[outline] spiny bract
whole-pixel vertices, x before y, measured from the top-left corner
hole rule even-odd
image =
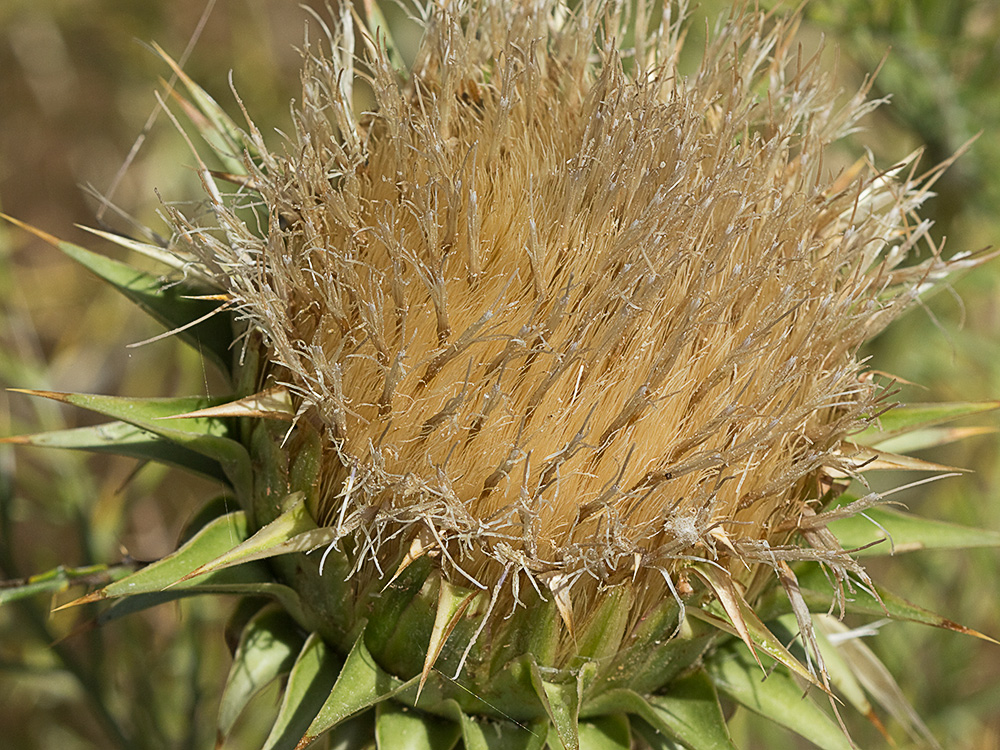
[[[826,525],[880,503],[876,493],[831,504],[864,469],[919,465],[871,447],[894,430],[879,422],[887,394],[858,357],[859,348],[955,263],[940,259],[915,213],[937,171],[916,180],[910,160],[882,173],[865,161],[835,171],[830,150],[874,105],[864,91],[842,100],[816,57],[805,61],[791,41],[796,22],[739,10],[717,27],[694,74],[679,73],[684,11],[667,4],[660,18],[618,3],[498,3],[478,0],[426,9],[424,39],[409,72],[399,72],[382,30],[366,32],[345,9],[322,43],[304,46],[303,96],[290,137],[276,148],[251,121],[241,130],[180,70],[193,101],[177,100],[203,132],[225,171],[200,166],[212,219],[191,220],[173,205],[165,209],[174,232],[168,253],[122,240],[173,265],[179,278],[165,285],[63,245],[218,360],[231,372],[236,396],[223,405],[195,399],[155,402],[62,396],[117,418],[122,452],[141,434],[150,454],[222,479],[243,509],[211,519],[174,555],[88,598],[148,595],[163,588],[270,594],[284,609],[264,608],[246,627],[223,703],[219,734],[224,738],[256,688],[240,683],[239,671],[259,662],[262,632],[299,655],[271,668],[290,678],[267,748],[303,744],[328,731],[348,744],[424,748],[731,747],[717,693],[764,713],[828,749],[850,745],[835,722],[801,693],[791,674],[823,693],[834,690],[824,660],[831,604],[947,624],[880,594]],[[897,420],[898,429],[934,420],[915,408]],[[804,647],[794,655],[785,645],[796,630]],[[923,262],[910,262],[918,243],[931,250]],[[771,660],[785,665],[760,683]]]

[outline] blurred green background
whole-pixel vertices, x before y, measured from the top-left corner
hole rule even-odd
[[[74,225],[160,228],[159,200],[198,202],[200,190],[187,147],[164,114],[145,129],[169,70],[146,45],[155,41],[176,59],[183,56],[206,10],[206,0],[5,0],[0,5],[0,210],[64,238],[119,256]],[[88,608],[49,613],[75,592],[0,605],[0,744],[12,748],[205,748],[215,744],[215,709],[230,657],[223,629],[235,602],[184,600],[97,628],[87,628]],[[882,167],[924,144],[926,169],[947,157],[979,132],[981,136],[940,181],[924,215],[935,220],[935,240],[947,237],[947,251],[975,251],[1000,242],[1000,4],[993,0],[814,0],[804,10],[803,45],[814,46],[825,35],[828,57],[849,93],[886,58],[873,92],[893,99],[867,120],[852,142],[856,157],[869,147]],[[45,244],[8,225],[0,225],[0,386],[132,395],[220,393],[222,386],[191,352],[172,340],[126,349],[160,332],[156,325]],[[154,559],[172,550],[185,522],[213,490],[208,485],[156,466],[137,467],[129,461],[0,446],[0,579],[14,580],[58,566]],[[908,314],[871,346],[872,366],[922,386],[905,388],[908,401],[1000,398],[1000,260],[957,280]],[[262,130],[286,129],[290,121],[289,100],[298,96],[299,45],[309,13],[291,0],[218,0],[197,38],[184,69],[235,114],[230,78]],[[871,641],[944,748],[1000,749],[1000,646],[893,622]],[[1000,634],[1000,551],[975,550],[964,553],[911,553],[872,566],[874,576],[915,602],[995,636]],[[986,436],[937,450],[934,461],[972,468],[975,473],[895,496],[925,515],[1000,530],[998,439]],[[5,391],[0,394],[0,435],[89,424],[90,415]],[[740,747],[797,747],[794,738],[769,733],[750,718],[738,717],[733,728]],[[706,17],[714,19],[727,4],[714,0],[695,9],[689,50],[699,50]],[[118,209],[102,213],[95,194],[107,194],[138,138],[141,146],[111,196]],[[260,737],[252,715],[228,748]],[[856,734],[863,747],[887,746],[869,727]],[[890,724],[895,740],[904,748],[910,741]],[[325,2],[310,3],[323,16]],[[273,704],[276,692],[258,698]]]

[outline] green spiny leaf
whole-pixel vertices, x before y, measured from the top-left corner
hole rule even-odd
[[[245,167],[242,161],[242,155],[245,150],[249,150],[255,156],[252,145],[247,142],[243,132],[229,116],[205,90],[189,77],[173,59],[160,46],[154,45],[154,49],[171,68],[175,75],[180,79],[191,96],[197,111],[201,113],[207,120],[206,124],[197,123],[199,130],[212,149],[229,170],[239,174],[245,172]]]
[[[336,681],[299,744],[299,748],[304,747],[328,730],[357,713],[371,707],[395,694],[402,685],[398,680],[382,670],[377,664],[366,646],[363,632],[353,646]]]
[[[669,691],[664,695],[648,699],[631,690],[619,689],[608,691],[586,705],[586,714],[605,714],[628,713],[639,717],[656,731],[661,733],[693,750],[733,750],[734,746],[730,738],[714,688],[703,673],[697,672],[672,683]]]
[[[216,496],[204,504],[191,516],[186,521],[178,538],[177,547],[181,546],[189,541],[206,526],[213,521],[233,512],[233,500],[230,495],[223,493]]]
[[[837,695],[851,705],[861,716],[871,716],[873,709],[856,677],[854,670],[848,665],[837,646],[833,644],[827,636],[826,632],[843,632],[832,629],[836,627],[847,629],[844,625],[831,616],[823,614],[814,614],[815,636],[823,658],[825,668],[831,684]],[[787,615],[780,619],[786,630],[795,633],[798,628],[794,615]]]
[[[505,638],[499,643],[492,645],[488,651],[490,661],[488,674],[490,678],[509,679],[519,670],[511,670],[508,665],[522,655],[531,654],[540,664],[551,664],[555,661],[559,640],[559,635],[563,626],[553,597],[546,598],[528,593],[525,606],[516,608],[510,616]],[[521,670],[525,673],[529,670]]]
[[[309,551],[328,541],[331,530],[318,528],[305,506],[303,493],[297,492],[288,496],[283,503],[285,509],[278,517],[241,543],[226,549],[224,553],[189,572],[187,577],[194,577],[246,563],[293,552]]]
[[[997,428],[990,426],[972,426],[956,427],[931,427],[889,438],[879,443],[879,448],[897,454],[907,454],[940,446],[978,436],[997,433]]]
[[[340,661],[316,632],[308,637],[291,670],[276,720],[264,745],[264,750],[290,750],[300,746],[307,731],[333,687],[340,671]]]
[[[216,557],[223,551],[247,536],[247,531],[244,513],[237,511],[212,521],[190,540],[173,553],[102,589],[94,598],[115,598],[143,593],[160,592],[170,586],[179,585],[186,589],[197,583],[204,583],[205,579],[180,583],[188,573]]]
[[[208,289],[214,289],[216,284],[208,275],[200,273],[192,262],[193,256],[183,257],[157,244],[145,243],[123,235],[105,231],[83,225],[76,225],[81,229],[119,246],[149,258],[163,265],[185,274],[189,278],[193,276]]]
[[[915,622],[961,633],[994,642],[993,638],[915,605],[880,586],[875,586],[874,591],[878,598],[868,589],[855,585],[852,591],[846,591],[845,611],[851,614],[863,614]],[[815,612],[828,612],[837,595],[829,580],[818,565],[806,566],[797,574],[802,594],[811,610]]]
[[[536,692],[549,717],[561,743],[566,750],[579,750],[578,724],[581,698],[582,700],[580,680],[561,682],[551,682],[544,679],[537,664],[532,663],[532,682]]]
[[[304,643],[304,637],[299,626],[282,610],[271,607],[261,611],[244,627],[239,644],[234,655],[220,705],[218,722],[219,736],[223,738],[229,735],[237,719],[252,698],[272,681],[290,671]]]
[[[632,746],[632,738],[629,721],[626,715],[619,714],[617,715],[601,717],[581,722],[579,726],[579,737],[581,750],[629,750]]]
[[[423,687],[430,672],[437,660],[447,640],[454,630],[459,620],[478,593],[452,584],[442,579],[439,581],[438,600],[433,627],[425,653],[418,693]]]
[[[119,455],[144,461],[153,461],[177,467],[222,483],[229,482],[218,461],[128,423],[119,421],[99,425],[0,439],[0,442]]]
[[[626,687],[640,693],[654,692],[666,681],[680,674],[697,661],[718,637],[718,631],[713,627],[698,622],[692,618],[685,619],[684,626],[689,632],[683,637],[672,637],[680,610],[675,606],[662,606],[637,626],[626,648],[620,650],[605,673],[605,679],[613,686]]]
[[[732,644],[718,650],[712,659],[706,662],[706,670],[718,690],[742,705],[774,722],[791,730],[824,750],[851,750],[852,744],[840,728],[803,690],[787,671],[780,669],[771,670],[765,679],[759,667],[739,644]]]
[[[376,743],[379,750],[451,750],[461,738],[461,727],[454,722],[439,718],[429,714],[405,707],[392,701],[385,701],[376,706]]]
[[[243,568],[230,570],[207,576],[205,582],[197,582],[186,588],[175,587],[164,591],[145,592],[118,598],[95,618],[95,624],[104,625],[120,618],[164,604],[191,597],[210,594],[217,595],[255,596],[265,597],[277,601],[289,612],[302,613],[301,602],[294,589],[274,582],[270,577],[270,572],[265,565],[249,565]],[[90,599],[81,599],[76,603],[86,603]]]
[[[591,618],[584,623],[577,638],[577,653],[582,657],[599,661],[614,655],[616,651],[615,645],[621,642],[628,620],[630,610],[632,589],[626,586],[611,587]]]
[[[213,360],[227,376],[231,373],[231,357],[230,346],[233,340],[232,318],[217,301],[192,298],[205,293],[204,289],[196,288],[185,282],[166,283],[160,278],[51,235],[8,216],[3,217],[52,245],[102,279],[110,284],[168,329],[174,331],[200,354]]]
[[[684,678],[672,682],[666,694],[650,697],[648,703],[658,719],[666,726],[685,744],[693,750],[732,750],[733,746],[714,686],[703,671],[699,670]]]
[[[154,399],[144,399],[17,389],[20,392],[48,398],[89,410],[128,423],[164,438],[175,444],[214,460],[221,466],[238,497],[248,498],[252,484],[249,454],[242,444],[230,438],[229,425],[223,420],[209,418],[171,419],[219,403],[215,400],[197,397]]]
[[[480,686],[478,690],[467,689],[465,697],[461,702],[470,713],[483,714],[494,718],[515,722],[540,721],[547,725],[550,721],[538,697],[532,670],[538,658],[530,652],[504,663],[496,672],[480,671],[469,684]],[[510,714],[517,712],[517,719]],[[548,730],[541,731],[543,737]],[[459,686],[465,686],[459,681]]]
[[[365,4],[367,26],[372,38],[376,40],[384,50],[392,67],[402,75],[408,75],[408,69],[400,55],[399,46],[395,41],[392,34],[393,25],[386,20],[379,3],[368,0]]]
[[[378,596],[373,598],[377,607],[376,616],[369,619],[364,636],[367,649],[383,658],[387,649],[401,644],[404,655],[412,658],[413,662],[411,672],[419,671],[423,660],[423,648],[429,640],[430,633],[414,632],[413,627],[407,628],[405,621],[410,620],[415,623],[430,624],[418,614],[413,618],[406,617],[407,612],[428,576],[432,568],[431,560],[425,555],[418,558],[408,565],[388,582],[376,581]],[[386,662],[393,662],[393,657],[389,656]],[[406,665],[400,667],[405,670]]]
[[[213,559],[246,534],[246,522],[243,512],[236,512],[212,520],[173,553],[73,603],[80,604],[105,599],[121,599],[98,616],[97,623],[104,624],[125,615],[174,600],[200,594],[230,594],[266,596],[275,600],[300,621],[305,621],[298,594],[287,586],[275,582],[269,569],[263,564],[253,563],[207,574],[196,578],[185,577],[205,561]]]
[[[74,586],[111,582],[120,579],[134,572],[134,565],[93,565],[77,568],[59,566],[44,573],[35,575],[21,581],[0,581],[0,605],[6,603],[28,598],[41,594],[52,594],[65,591]]]
[[[1000,402],[996,401],[978,402],[922,403],[904,405],[889,410],[878,418],[878,422],[856,436],[852,440],[859,445],[876,446],[891,438],[921,429],[968,416],[1000,408]]]
[[[888,669],[868,647],[863,638],[855,637],[841,638],[836,645],[827,640],[830,652],[835,652],[837,658],[843,661],[852,678],[861,684],[871,697],[897,721],[917,743],[924,747],[941,749],[918,713],[909,702]],[[820,615],[816,617],[821,630],[825,630],[832,635],[842,635],[848,632],[847,626],[830,616]],[[881,724],[869,706],[865,712],[881,729]]]
[[[873,508],[861,514],[831,521],[828,527],[835,535],[846,550],[858,549],[857,555],[885,555],[927,549],[963,549],[1000,546],[1000,532],[984,529],[966,527],[941,521],[927,519],[890,508]]]
[[[449,700],[441,707],[461,728],[464,750],[542,750],[547,740],[547,722],[526,725],[509,721],[488,719],[470,716],[462,711],[454,700]]]
[[[730,576],[711,567],[694,570],[720,596],[718,601],[713,602],[704,609],[693,607],[688,610],[691,616],[713,625],[722,631],[738,637],[748,646],[748,651],[761,668],[761,662],[756,652],[760,651],[782,664],[793,673],[816,686],[821,687],[816,677],[799,662],[761,620],[756,611],[746,602],[741,593],[731,586],[727,598],[720,595],[727,593],[722,585],[731,582]],[[733,621],[739,617],[739,626]]]

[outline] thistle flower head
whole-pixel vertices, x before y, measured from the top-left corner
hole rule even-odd
[[[827,152],[872,108],[863,91],[843,102],[829,77],[792,47],[790,23],[738,12],[719,28],[696,74],[680,75],[681,18],[637,19],[634,50],[619,49],[626,23],[617,4],[584,5],[576,11],[548,2],[507,8],[490,2],[429,11],[424,41],[409,77],[399,77],[383,48],[346,22],[334,32],[330,56],[307,46],[302,103],[285,149],[275,152],[251,129],[258,160],[246,162],[255,195],[213,204],[223,233],[208,234],[174,215],[180,238],[262,334],[275,379],[295,392],[298,417],[320,427],[326,456],[314,517],[367,540],[363,553],[375,558],[416,539],[439,553],[450,576],[486,587],[501,576],[593,588],[643,576],[651,582],[675,575],[693,559],[712,559],[735,572],[749,562],[775,564],[802,515],[816,508],[832,477],[855,471],[844,440],[875,414],[878,391],[858,357],[859,346],[885,326],[939,261],[901,266],[928,227],[912,217],[926,190],[898,168],[884,174],[866,164],[835,172]],[[359,112],[354,102],[362,84],[375,96],[371,111]],[[355,60],[354,43],[364,44],[364,63]],[[244,220],[249,206],[264,226]]]

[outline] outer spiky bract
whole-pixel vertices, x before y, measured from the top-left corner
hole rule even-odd
[[[833,513],[826,508],[851,476],[895,458],[854,444],[883,409],[881,392],[857,352],[948,265],[935,254],[915,265],[907,260],[928,229],[914,214],[928,188],[900,166],[885,174],[864,163],[839,172],[825,158],[872,106],[863,92],[842,100],[817,63],[792,52],[791,23],[739,11],[719,27],[693,76],[677,72],[684,26],[676,16],[625,20],[622,5],[473,3],[428,11],[424,41],[409,73],[392,68],[387,50],[344,16],[331,34],[329,52],[306,45],[303,97],[290,138],[276,149],[252,123],[241,133],[193,83],[194,114],[241,190],[225,196],[206,167],[203,173],[213,221],[198,225],[171,207],[175,256],[192,280],[215,289],[235,311],[236,400],[227,406],[173,405],[190,420],[170,429],[117,407],[91,405],[213,462],[245,509],[208,526],[172,559],[183,571],[162,566],[102,595],[116,596],[165,583],[225,590],[240,569],[313,634],[301,647],[269,747],[334,730],[350,737],[373,705],[380,747],[395,747],[401,732],[424,733],[416,747],[534,747],[729,746],[716,689],[831,748],[847,741],[812,703],[771,711],[753,683],[754,660],[773,659],[825,691],[831,688],[810,611],[849,590],[869,608],[920,618],[874,593],[862,568],[842,548],[826,523],[879,502],[874,494]],[[253,633],[295,633],[268,609],[249,624],[236,664],[253,661]],[[226,733],[245,698],[234,668],[219,730]],[[775,627],[800,630],[807,669],[783,646]],[[231,550],[221,534],[240,523],[246,542]],[[773,696],[793,685],[784,673],[768,680]],[[278,583],[255,561],[269,556]],[[768,627],[761,619],[783,613],[792,618]]]

